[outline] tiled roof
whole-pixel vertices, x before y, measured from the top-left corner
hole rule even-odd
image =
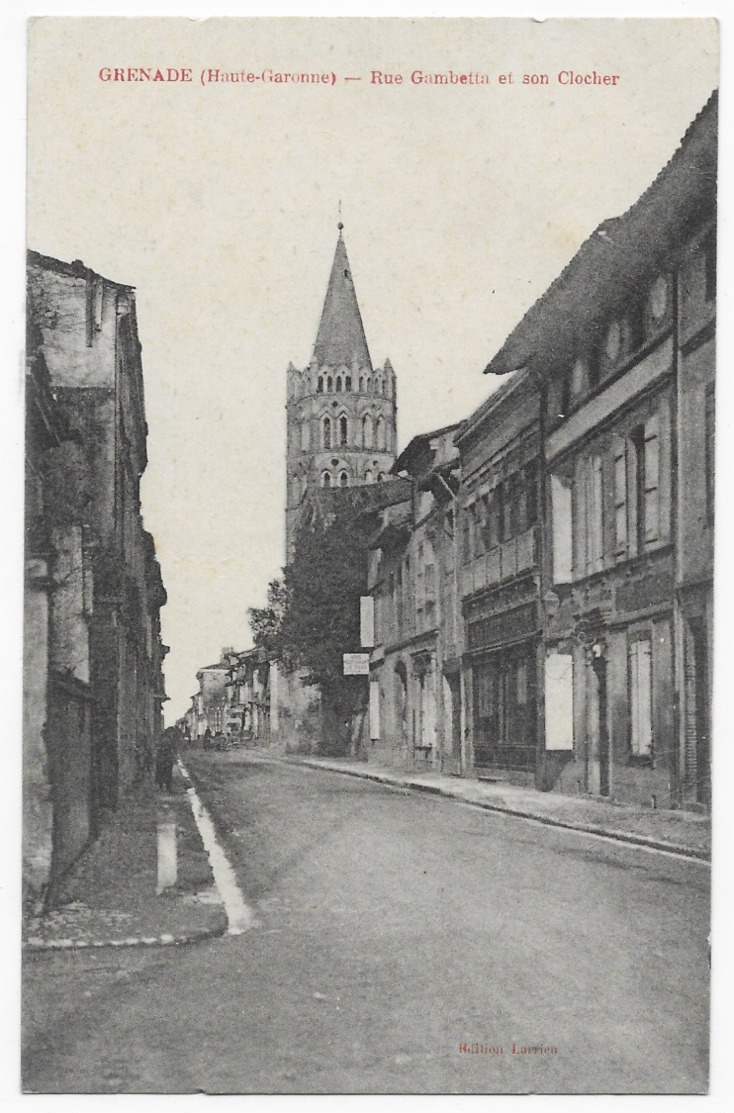
[[[551,365],[566,360],[579,336],[598,327],[604,317],[666,263],[671,253],[695,226],[713,213],[716,201],[717,163],[718,97],[716,90],[687,130],[677,150],[646,191],[622,216],[602,222],[581,246],[572,260],[528,311],[487,366],[484,373],[507,374],[527,365],[536,357]]]

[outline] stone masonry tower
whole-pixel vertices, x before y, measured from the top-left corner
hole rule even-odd
[[[339,234],[312,358],[308,366],[299,371],[290,363],[287,373],[287,461],[286,560],[291,561],[301,511],[309,493],[316,489],[360,486],[384,480],[396,458],[396,376],[388,359],[380,369],[372,366],[342,232],[343,225],[339,223]]]

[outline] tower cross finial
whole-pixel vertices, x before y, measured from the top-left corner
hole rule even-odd
[[[341,232],[343,228],[342,218],[342,203],[340,198],[338,204],[338,214],[339,218],[338,227],[339,231]]]

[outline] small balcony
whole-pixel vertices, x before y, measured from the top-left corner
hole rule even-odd
[[[462,596],[467,596],[508,580],[534,567],[537,559],[536,538],[537,527],[533,526],[522,533],[496,546],[484,554],[475,558],[462,568]]]

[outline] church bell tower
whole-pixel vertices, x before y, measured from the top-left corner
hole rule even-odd
[[[390,360],[386,359],[382,367],[372,367],[340,221],[339,233],[316,340],[310,362],[302,371],[289,364],[287,372],[287,453],[286,560],[291,561],[301,511],[309,492],[319,488],[346,488],[384,481],[396,457],[396,379]]]

